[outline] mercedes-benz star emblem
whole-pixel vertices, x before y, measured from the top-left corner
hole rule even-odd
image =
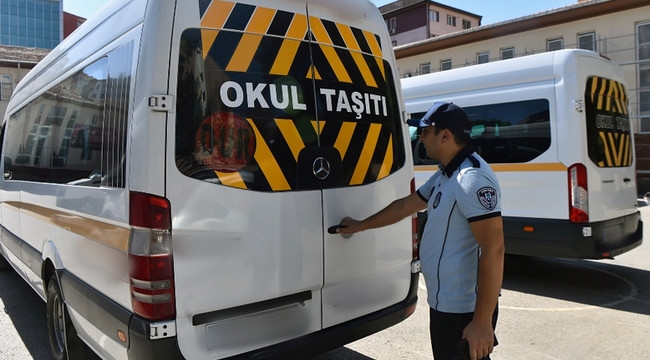
[[[329,175],[331,171],[331,166],[328,160],[323,157],[319,157],[314,160],[313,165],[313,173],[318,179],[322,180],[326,179]]]

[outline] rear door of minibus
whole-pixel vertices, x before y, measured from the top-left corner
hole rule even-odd
[[[390,44],[379,39],[385,30],[376,9],[369,1],[303,1],[239,2],[199,1],[178,10],[172,55],[177,82],[170,83],[170,91],[176,93],[176,109],[168,128],[167,195],[171,204],[178,343],[186,358],[216,358],[245,352],[293,338],[381,309],[405,299],[409,290],[411,253],[410,222],[402,222],[384,232],[369,232],[355,241],[326,233],[327,226],[338,224],[345,213],[362,218],[388,204],[387,199],[408,194],[411,173],[404,167],[406,156],[393,73],[388,56]],[[398,233],[408,235],[400,243]]]

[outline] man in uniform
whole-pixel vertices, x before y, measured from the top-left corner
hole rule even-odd
[[[420,250],[421,264],[427,287],[430,310],[430,332],[433,351],[435,360],[450,360],[470,358],[475,360],[488,358],[497,342],[494,333],[498,311],[498,302],[503,276],[504,247],[503,228],[500,207],[500,190],[496,176],[487,163],[475,152],[470,142],[471,125],[465,112],[454,103],[436,102],[421,119],[408,120],[409,125],[421,128],[420,140],[426,148],[427,156],[441,162],[440,169],[413,194],[394,201],[382,210],[364,220],[343,219],[337,232],[348,234],[392,224],[427,208],[427,220],[422,236]]]

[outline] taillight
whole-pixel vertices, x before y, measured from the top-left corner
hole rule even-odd
[[[412,260],[414,261],[419,259],[419,243],[420,239],[418,239],[418,218],[417,213],[412,215]],[[414,193],[416,191],[415,186],[415,179],[412,179],[410,185],[411,189],[411,193]]]
[[[167,199],[149,194],[130,192],[130,219],[131,231],[129,245],[130,285],[133,310],[137,315],[147,319],[157,321],[175,318],[175,297],[173,263],[171,244],[171,214],[170,205]]]
[[[582,164],[577,163],[568,168],[569,204],[569,220],[574,223],[584,223],[589,222],[588,192],[587,179],[587,172],[586,167]]]

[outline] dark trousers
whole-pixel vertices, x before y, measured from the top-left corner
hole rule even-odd
[[[438,312],[430,307],[430,335],[434,358],[436,360],[464,360],[470,358],[467,348],[462,346],[462,335],[463,331],[473,318],[473,313],[467,313],[457,314]],[[493,329],[495,328],[498,316],[498,305],[493,315],[492,321]],[[489,356],[480,359],[483,360],[490,360]],[[495,347],[498,343],[495,336],[494,343]]]

